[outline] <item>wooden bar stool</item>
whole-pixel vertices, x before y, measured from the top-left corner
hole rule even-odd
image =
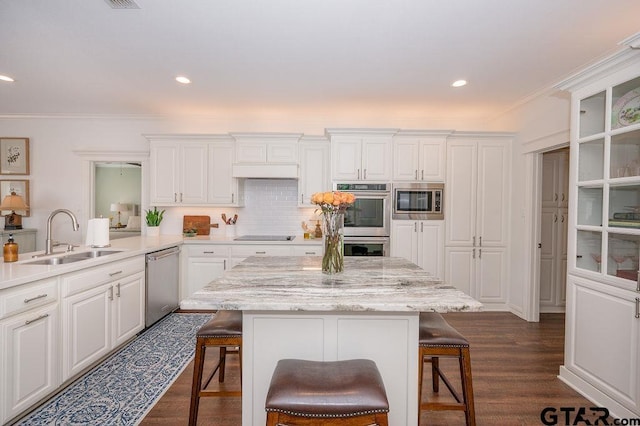
[[[433,411],[446,410],[459,410],[464,411],[467,426],[475,426],[475,412],[473,394],[469,342],[438,313],[432,312],[420,313],[419,326],[419,415],[421,410]],[[456,403],[422,402],[422,386],[424,362],[430,362],[432,369],[432,384],[434,393],[439,391],[439,379],[441,378],[455,399]],[[439,357],[453,357],[458,358],[462,388],[462,396],[457,392],[440,369],[439,362]]]
[[[389,406],[383,381],[374,361],[364,359],[324,362],[290,359],[279,360],[273,374],[267,396],[265,406],[267,413],[267,426],[283,425],[310,426],[345,425],[354,426],[374,425],[387,426]]]
[[[240,380],[242,376],[242,311],[218,311],[213,318],[201,327],[196,334],[196,345],[189,419],[189,425],[196,426],[200,397],[209,397],[241,396],[241,391],[210,391],[206,389],[216,372],[219,372],[218,379],[220,383],[224,382],[227,353],[236,352],[235,347],[239,355],[240,367]],[[202,383],[203,369],[207,347],[219,347],[219,356],[218,363],[204,384]]]

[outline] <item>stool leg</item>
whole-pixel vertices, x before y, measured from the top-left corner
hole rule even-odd
[[[197,338],[194,362],[194,369],[190,403],[189,426],[195,426],[197,422],[197,417],[199,406],[200,392],[205,354],[205,346],[203,340]]]
[[[269,411],[271,412],[267,412],[266,426],[276,426],[278,423],[278,418],[279,416],[277,412]]]
[[[424,353],[421,347],[419,350],[419,366],[418,377],[419,381],[418,386],[418,419],[420,418],[422,398],[423,377],[424,363]]]
[[[387,413],[377,413],[375,416],[376,425],[379,426],[388,426],[388,417]]]
[[[432,375],[432,387],[434,392],[439,392],[439,358],[434,356],[435,357],[431,357]]]
[[[224,382],[225,375],[226,359],[226,347],[220,347],[219,350],[219,381],[220,383]]]
[[[465,405],[465,417],[467,426],[476,426],[475,417],[475,412],[472,379],[470,356],[470,352],[468,347],[461,348],[460,359],[461,375],[463,387],[463,394]]]

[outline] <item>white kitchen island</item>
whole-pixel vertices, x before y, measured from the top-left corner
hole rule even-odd
[[[389,423],[395,425],[418,425],[418,319],[420,311],[479,311],[483,306],[471,297],[431,276],[414,264],[401,258],[377,257],[345,257],[345,272],[334,275],[321,274],[321,257],[250,257],[181,303],[181,309],[219,309],[243,311],[243,376],[242,417],[244,426],[265,424],[264,402],[272,373],[279,359],[292,358],[325,361],[360,358],[375,360],[383,378],[390,404]]]

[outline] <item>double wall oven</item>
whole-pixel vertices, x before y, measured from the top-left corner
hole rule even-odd
[[[387,183],[335,183],[335,190],[353,193],[357,200],[345,211],[344,227],[344,251],[346,256],[389,256],[389,241],[391,221],[391,208],[392,200],[391,185]]]

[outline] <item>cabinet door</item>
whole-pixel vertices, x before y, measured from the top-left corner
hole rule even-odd
[[[145,313],[144,309],[145,303],[145,277],[144,273],[140,272],[113,283],[114,291],[114,298],[112,306],[113,311],[112,322],[112,335],[113,347],[116,347],[133,337],[144,328],[145,322]]]
[[[483,141],[478,148],[478,174],[476,219],[477,217],[476,232],[479,246],[503,246],[507,244],[508,226],[509,222],[508,211],[510,164],[509,144],[505,142],[489,142]]]
[[[4,417],[0,418],[1,423],[25,410],[48,394],[54,391],[59,384],[58,359],[58,304],[54,303],[11,318],[5,321],[2,327],[5,338],[2,342],[2,349],[4,353],[6,364],[6,375],[1,384],[3,392]]]
[[[361,177],[361,138],[337,137],[332,139],[331,145],[332,175],[333,180],[359,180]]]
[[[113,297],[113,288],[110,283],[69,297],[63,300],[62,309],[63,374],[62,382],[77,374],[110,351],[111,347],[110,322],[111,301]]]
[[[418,225],[417,221],[410,221],[394,220],[392,222],[391,239],[391,256],[404,258],[416,264],[419,264],[418,255],[418,246],[417,241],[418,229]]]
[[[372,181],[387,181],[391,179],[391,139],[388,137],[370,137],[364,139],[362,145],[362,168],[361,179]]]
[[[419,227],[418,240],[419,254],[418,265],[435,277],[444,278],[444,221],[419,221]]]
[[[475,215],[476,197],[477,153],[477,141],[453,141],[448,145],[447,154],[447,185],[444,197],[446,221],[446,245],[474,245],[476,217]]]
[[[393,145],[394,154],[393,157],[393,179],[400,181],[415,181],[419,179],[420,161],[420,143],[415,140],[407,140],[395,139]]]
[[[420,166],[418,175],[419,181],[430,182],[442,182],[445,178],[446,151],[445,146],[445,139],[441,138],[430,140],[422,140],[420,148]]]
[[[232,165],[234,161],[235,152],[233,143],[229,142],[221,142],[209,144],[208,189],[208,202],[212,204],[234,204],[238,202],[238,180],[232,177]]]
[[[178,202],[188,204],[207,204],[208,162],[208,145],[205,143],[186,143],[181,145],[181,156],[180,169],[181,181]]]
[[[593,386],[635,413],[640,411],[640,377],[638,373],[640,365],[640,320],[635,318],[637,293],[570,276],[568,285],[567,324],[567,350],[565,356],[565,364],[573,373],[586,380]],[[593,349],[595,345],[603,350]]]
[[[189,297],[195,292],[201,289],[213,280],[222,276],[226,268],[226,258],[204,257],[190,257],[187,261],[187,284],[186,288],[188,293],[185,297]]]
[[[150,180],[150,200],[151,204],[168,205],[177,203],[177,195],[179,191],[179,146],[175,143],[157,143],[153,142],[150,146],[150,167],[151,171]]]
[[[505,249],[501,248],[488,248],[485,247],[477,249],[476,268],[476,284],[475,297],[481,302],[487,304],[491,303],[504,304],[506,301],[506,287],[507,253]]]
[[[266,143],[258,141],[236,141],[236,162],[241,163],[267,163],[267,147]]]
[[[541,306],[551,306],[555,305],[555,290],[558,264],[557,259],[558,235],[557,228],[559,219],[557,214],[557,210],[553,207],[542,208],[541,219],[540,260],[540,302]]]
[[[445,247],[446,262],[445,277],[445,283],[452,285],[470,296],[475,297],[475,290],[474,286],[475,280],[475,263],[476,249],[469,247]],[[472,288],[474,291],[472,294]]]
[[[312,193],[327,191],[331,187],[330,176],[330,157],[329,144],[326,142],[319,142],[311,143],[301,142],[299,162],[300,163],[298,187],[299,191],[298,205],[302,207],[308,207],[315,206],[310,202]]]

